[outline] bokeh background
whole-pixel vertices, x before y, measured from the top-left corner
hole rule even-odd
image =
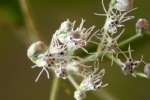
[[[33,32],[27,32],[25,22],[25,17],[21,9],[19,2],[21,0],[0,0],[0,100],[48,100],[51,88],[52,82],[52,77],[48,81],[43,74],[37,83],[34,82],[34,80],[39,71],[35,69],[33,70],[29,67],[34,64],[26,57],[26,52],[27,48],[31,42],[28,38]],[[92,13],[97,12],[103,13],[103,11],[100,0],[27,0],[30,11],[35,24],[38,31],[39,31],[39,35],[40,39],[49,44],[51,34],[55,32],[55,30],[59,28],[60,23],[68,18],[72,20],[76,20],[80,22],[82,18],[86,19],[86,25],[89,26],[95,24],[99,29],[103,25],[105,18],[103,17],[96,16]],[[101,64],[102,67],[106,67],[107,73],[105,79],[110,85],[103,90],[98,92],[96,95],[92,93],[88,93],[86,100],[150,100],[150,80],[145,79],[141,78],[137,78],[127,77],[122,74],[120,70],[117,66],[110,67],[110,62],[106,61],[105,64]],[[149,7],[150,1],[148,0],[135,0],[135,5],[138,9],[131,14],[136,16],[135,19],[126,23],[127,27],[125,33],[120,41],[125,39],[135,34],[135,24],[137,19],[143,17],[147,18],[150,22],[150,12],[149,14],[150,5]],[[143,55],[146,60],[150,61],[150,37],[144,37],[130,44],[135,51],[134,54],[135,59],[141,55]],[[59,91],[57,94],[57,100],[73,100],[73,94],[74,88],[68,81],[60,80],[62,82],[59,86]],[[110,0],[104,0],[107,7]],[[125,45],[124,49],[127,47]],[[141,70],[143,69],[141,66]]]

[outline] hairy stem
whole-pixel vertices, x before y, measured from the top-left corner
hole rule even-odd
[[[52,87],[49,98],[49,100],[56,100],[56,95],[58,91],[59,85],[59,80],[61,80],[57,77],[54,77],[53,82],[51,87]]]

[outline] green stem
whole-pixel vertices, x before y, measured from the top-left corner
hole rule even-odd
[[[49,100],[56,100],[56,96],[59,86],[59,80],[61,80],[57,77],[54,77],[52,85],[52,88],[50,93]]]
[[[121,47],[125,45],[130,43],[130,42],[134,41],[139,38],[142,37],[142,33],[138,33],[133,36],[125,40],[120,43],[119,42],[119,47]]]
[[[79,86],[77,82],[75,80],[70,74],[68,77],[68,79],[73,86],[77,89],[79,88]]]
[[[142,33],[138,33],[125,40],[120,43],[119,42],[119,47],[123,47],[123,46],[132,42],[138,39],[143,36]],[[93,62],[98,56],[102,55],[102,53],[100,49],[101,49],[100,44],[98,47],[98,50],[96,51],[97,52],[87,57],[83,60],[83,62],[87,62],[92,60]],[[112,57],[107,55],[108,58],[110,58]],[[115,62],[117,62],[116,60]]]
[[[134,41],[142,36],[142,34],[140,33],[139,33],[135,34],[135,35],[131,37],[126,40],[122,41],[119,45],[119,47],[121,47],[125,45],[130,43],[130,42]],[[113,63],[114,62],[118,65],[120,66],[121,64],[121,60],[117,58],[114,58],[110,55],[106,55],[107,58],[111,60],[113,59]]]
[[[108,13],[110,13],[110,12],[112,9],[116,1],[117,0],[111,0],[109,6],[109,7]]]

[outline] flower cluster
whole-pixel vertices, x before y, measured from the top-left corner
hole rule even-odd
[[[39,67],[42,68],[42,69],[38,76],[36,80],[37,81],[44,70],[47,74],[48,79],[49,77],[49,73],[48,71],[49,69],[54,71],[56,75],[56,76],[61,77],[64,79],[66,79],[68,74],[70,71],[79,72],[83,69],[84,65],[79,63],[81,62],[80,61],[73,59],[72,51],[73,53],[76,49],[80,48],[84,48],[85,45],[89,42],[92,37],[97,31],[95,32],[93,32],[95,26],[93,26],[87,29],[84,27],[83,26],[85,22],[86,21],[82,19],[81,24],[75,30],[74,28],[75,20],[74,22],[70,22],[69,20],[64,21],[60,26],[60,28],[53,34],[51,42],[49,47],[44,44],[44,42],[40,41],[33,43],[28,49],[27,53],[28,57],[36,64],[31,68]],[[76,67],[79,66],[81,67]]]
[[[103,81],[102,80],[105,73],[105,70],[103,69],[99,71],[99,69],[95,68],[97,69],[95,69],[92,71],[88,73],[87,74],[84,78],[80,84],[79,89],[74,92],[74,98],[76,98],[76,100],[81,100],[85,98],[86,96],[86,92],[90,91],[94,91],[98,89],[99,88],[105,87],[109,84],[103,84]]]
[[[94,25],[88,28],[84,27],[85,20],[83,18],[79,26],[75,27],[76,21],[71,22],[68,18],[66,21],[62,22],[60,26],[53,35],[49,47],[43,41],[38,41],[34,43],[28,48],[27,53],[28,58],[35,64],[32,68],[37,68],[35,67],[41,68],[41,70],[37,77],[35,81],[37,82],[43,72],[46,72],[47,77],[50,78],[49,71],[54,72],[56,76],[61,78],[66,79],[71,75],[74,74],[78,76],[82,77],[81,82],[77,89],[74,93],[74,98],[77,100],[83,100],[86,96],[86,92],[91,91],[95,91],[100,88],[106,87],[109,84],[103,84],[103,78],[105,74],[105,69],[100,70],[99,57],[100,55],[103,62],[103,57],[107,57],[112,60],[112,66],[114,62],[117,63],[122,70],[125,75],[131,75],[135,77],[138,75],[140,76],[149,77],[150,75],[150,64],[145,61],[144,60],[143,56],[137,60],[132,57],[132,51],[130,45],[127,51],[123,51],[120,47],[118,41],[125,31],[125,27],[124,23],[134,18],[134,16],[128,16],[129,13],[137,8],[133,8],[133,0],[113,0],[117,2],[113,2],[108,10],[106,9],[104,4],[104,0],[102,0],[102,4],[105,14],[95,14],[97,15],[106,17],[106,20],[102,28],[98,29]],[[145,30],[147,31],[149,27],[149,24],[147,20],[142,18],[137,21],[136,26],[136,31],[138,35],[144,35],[141,33]],[[86,48],[86,47],[89,42],[95,43],[98,47],[96,53],[90,54]],[[81,49],[89,55],[84,58],[75,55],[75,52],[80,49]],[[144,65],[144,72],[138,72],[136,67]],[[131,40],[129,39],[127,42]]]
[[[134,18],[134,16],[127,16],[129,13],[136,9],[137,8],[132,9],[131,7],[132,5],[131,1],[127,0],[116,0],[116,2],[114,2],[113,6],[107,10],[106,9],[104,3],[104,1],[102,0],[102,4],[105,14],[95,14],[99,16],[104,16],[106,17],[106,21],[104,25],[101,29],[101,31],[98,35],[97,33],[97,38],[100,40],[101,50],[103,53],[102,59],[105,54],[109,54],[112,55],[112,64],[113,62],[113,58],[114,58],[120,54],[124,53],[119,47],[118,41],[124,32],[125,30],[125,25],[123,25],[123,23]]]
[[[103,53],[102,59],[107,53],[107,55],[111,55],[112,63],[112,65],[114,60],[118,61],[118,63],[122,70],[125,74],[125,75],[130,74],[135,77],[137,73],[138,72],[134,70],[139,66],[144,64],[145,65],[146,65],[145,61],[144,61],[142,56],[141,59],[137,60],[135,60],[133,59],[131,54],[132,50],[131,51],[130,44],[127,52],[123,51],[120,49],[118,41],[124,32],[125,30],[125,25],[123,25],[123,23],[134,18],[134,16],[127,16],[129,13],[136,9],[137,8],[133,8],[133,0],[116,0],[116,2],[114,2],[112,7],[108,9],[108,12],[106,9],[104,3],[104,1],[102,0],[102,5],[105,12],[105,14],[95,14],[100,16],[104,16],[106,17],[106,21],[102,29],[101,28],[101,33],[97,35],[97,37],[100,41],[101,45],[101,50]],[[143,18],[141,18],[137,21],[136,26],[136,30],[137,34],[142,34],[142,31],[145,30],[147,31],[149,27],[149,24],[147,20]],[[127,61],[122,61],[120,57],[119,59],[119,55],[122,55],[126,60]],[[129,55],[129,57],[128,57],[126,53],[130,54]],[[119,30],[123,30],[121,32],[117,31]]]
[[[75,48],[73,49],[83,48],[83,46],[85,46],[90,40],[98,31],[94,32],[93,31],[95,27],[96,26],[92,26],[89,28],[88,29],[84,27],[83,26],[85,22],[85,21],[83,18],[79,26],[75,29],[75,25],[76,21],[72,22],[68,19],[69,20],[64,21],[61,25],[59,29],[56,31],[56,35],[58,39],[59,39],[61,43],[67,46],[67,48]]]
[[[129,56],[130,57],[126,57],[126,61],[123,63],[122,64],[122,69],[125,74],[130,74],[135,77],[136,77],[135,70],[140,64],[144,64],[143,58],[142,56],[140,60],[134,60],[132,57],[130,45],[129,46],[128,50]]]
[[[49,78],[49,74],[48,69],[54,70],[60,69],[58,68],[65,66],[68,61],[67,53],[64,50],[66,49],[65,45],[61,45],[58,40],[57,40],[55,35],[54,34],[50,45],[48,48],[44,43],[44,42],[39,41],[34,43],[29,47],[27,52],[28,56],[35,64],[35,65],[31,67],[33,68],[38,67],[42,68],[42,69],[35,81],[38,81],[39,78],[43,72],[44,70],[46,73],[48,78]],[[58,74],[56,75],[63,73],[59,70],[59,73],[58,71],[54,71]],[[66,75],[59,75],[64,77]],[[45,48],[42,48],[43,47]]]

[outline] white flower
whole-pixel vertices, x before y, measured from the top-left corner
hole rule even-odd
[[[97,70],[99,69],[95,69],[95,70],[87,75],[80,84],[80,85],[79,89],[83,91],[88,91],[95,90],[101,87],[104,87],[108,84],[104,84],[104,86],[102,80],[105,73],[105,70],[103,69],[100,71]]]
[[[133,6],[133,1],[135,0],[116,0],[116,2],[114,6],[114,8],[115,8],[119,11],[126,11],[132,8]]]
[[[55,58],[48,55],[46,54],[48,53],[42,53],[44,54],[40,54],[35,62],[34,61],[35,65],[31,67],[33,68],[37,68],[35,67],[41,68],[42,68],[42,69],[38,75],[35,81],[36,83],[40,77],[45,70],[48,80],[49,78],[49,74],[48,69],[52,67],[53,65],[54,67],[55,62]]]
[[[126,15],[136,9],[137,8],[133,9],[123,12],[118,12],[113,10],[113,9],[109,11],[107,11],[104,5],[104,4],[103,0],[102,1],[102,5],[105,12],[105,14],[97,14],[97,13],[94,15],[102,16],[106,16],[106,21],[103,28],[102,28],[104,33],[110,33],[112,35],[118,32],[118,28],[123,27],[124,27],[123,23],[134,18],[134,16],[126,16]]]
[[[93,26],[87,29],[88,28],[83,27],[83,26],[85,22],[86,21],[82,19],[81,23],[80,24],[77,28],[74,27],[76,22],[77,21],[71,22],[68,20],[62,23],[60,27],[60,29],[55,32],[56,36],[61,43],[66,45],[68,49],[69,48],[81,48],[87,44],[87,41],[88,43],[91,39],[98,31],[97,31],[93,33],[93,31],[95,27],[96,26]],[[69,28],[67,27],[69,26]],[[69,25],[68,24],[69,22]]]
[[[62,22],[62,24],[60,26],[59,31],[62,32],[67,32],[71,31],[73,27],[73,23],[68,19],[66,21]]]
[[[32,68],[37,68],[35,67],[41,68],[42,68],[42,69],[37,77],[35,81],[37,82],[41,75],[45,70],[46,73],[48,78],[49,78],[49,74],[48,69],[54,69],[56,67],[64,65],[66,62],[67,64],[67,60],[68,58],[66,52],[66,46],[59,43],[58,38],[57,40],[56,35],[55,33],[52,37],[52,38],[49,48],[45,46],[43,42],[37,42],[32,44],[29,48],[27,53],[28,57],[35,63],[34,67],[33,65]]]
[[[58,38],[57,39],[57,34],[53,34],[51,42],[47,52],[52,53],[52,54],[55,53],[59,53],[63,51],[65,51],[66,47],[66,45],[65,44],[61,44]]]
[[[100,70],[98,68],[94,68],[94,70],[90,70],[85,73],[84,78],[81,82],[78,88],[74,93],[74,98],[77,100],[81,100],[85,98],[86,96],[86,92],[90,91],[94,91],[101,87],[105,87],[109,84],[103,84],[102,80],[105,73],[105,70],[104,69]]]
[[[139,60],[134,60],[132,57],[130,45],[129,46],[128,50],[129,56],[130,57],[126,57],[126,62],[122,63],[122,69],[125,75],[126,74],[130,74],[135,77],[136,77],[136,76],[134,72],[137,67],[141,64],[143,63],[143,57]]]
[[[105,24],[103,28],[105,33],[106,32],[111,33],[113,36],[113,34],[118,32],[118,28],[124,27],[123,23],[134,18],[134,16],[126,16],[127,14],[136,9],[132,9],[127,12],[122,13],[118,14],[113,12],[112,13],[111,15],[107,15],[106,23]]]

